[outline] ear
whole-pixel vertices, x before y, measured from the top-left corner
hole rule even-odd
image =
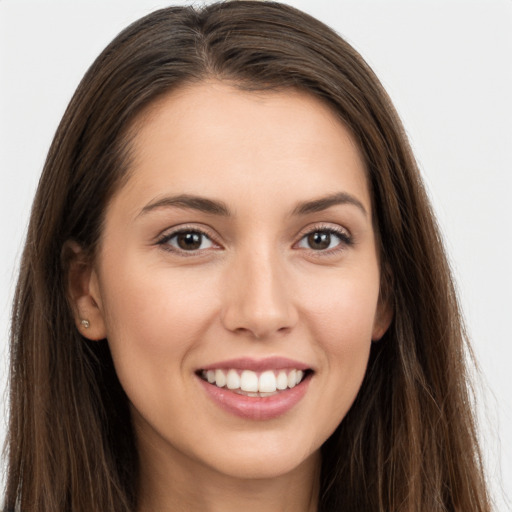
[[[76,327],[85,338],[96,341],[106,338],[106,330],[102,305],[98,276],[89,257],[79,244],[69,240],[64,246],[62,254],[67,274],[68,296],[73,312]]]
[[[382,269],[381,286],[372,334],[372,341],[376,342],[380,340],[388,330],[394,315],[393,300],[392,301],[393,278],[393,274],[389,265],[385,264]]]
[[[376,342],[380,340],[384,335],[387,331],[392,321],[394,312],[389,299],[379,298],[379,301],[373,327],[372,334],[372,341]]]

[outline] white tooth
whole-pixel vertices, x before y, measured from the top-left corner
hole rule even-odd
[[[300,370],[297,370],[296,379],[296,383],[299,384],[302,380],[304,376],[304,372]]]
[[[244,370],[241,375],[240,382],[240,387],[243,391],[250,392],[258,392],[258,377],[256,373],[248,370]]]
[[[206,377],[208,382],[210,383],[214,383],[215,381],[215,371],[213,370],[208,370],[206,373]]]
[[[267,392],[271,393],[276,391],[276,378],[274,372],[270,370],[262,373],[259,378],[259,386],[258,388],[260,392]]]
[[[297,373],[295,369],[294,369],[290,371],[288,375],[288,387],[291,388],[295,387],[295,386],[297,383]]]
[[[288,386],[288,377],[285,371],[281,370],[278,374],[277,376],[276,383],[276,388],[279,390],[283,390],[287,388]]]
[[[217,387],[224,387],[226,383],[226,376],[222,370],[218,369],[216,370],[215,371],[215,382]]]
[[[228,389],[239,389],[240,387],[240,378],[237,371],[233,369],[230,369],[227,374],[226,384]]]

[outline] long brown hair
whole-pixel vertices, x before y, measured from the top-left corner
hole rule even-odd
[[[77,332],[67,296],[65,242],[76,240],[93,258],[107,202],[128,174],[130,163],[130,130],[141,111],[160,96],[182,85],[214,77],[248,90],[299,89],[324,100],[351,131],[365,159],[381,247],[382,292],[394,307],[394,321],[385,336],[372,347],[367,373],[355,403],[334,434],[322,446],[322,484],[319,509],[325,512],[396,511],[490,511],[476,434],[466,362],[468,351],[455,291],[435,220],[404,131],[390,100],[370,68],[352,47],[321,22],[291,7],[271,2],[233,1],[200,8],[173,7],[157,11],[129,26],[104,50],[83,78],[64,116],[52,143],[34,202],[13,308],[10,377],[10,412],[6,509],[40,512],[133,512],[137,506],[137,456],[126,397],[116,377],[107,342],[91,343]]]

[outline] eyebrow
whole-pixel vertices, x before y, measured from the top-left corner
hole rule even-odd
[[[205,213],[227,217],[231,216],[231,212],[225,203],[221,201],[209,199],[199,196],[184,194],[174,196],[170,196],[155,200],[144,207],[141,211],[138,216],[160,208],[173,207],[191,209]],[[366,216],[368,215],[367,211],[361,202],[353,196],[344,192],[340,192],[314,200],[301,202],[292,210],[292,215],[299,216],[323,211],[333,206],[349,204],[355,206]]]
[[[167,207],[174,207],[191,209],[210,214],[224,216],[230,216],[231,214],[227,206],[223,202],[209,199],[193,195],[181,194],[183,195],[171,196],[162,198],[150,203],[143,208],[139,215],[147,213],[156,209]]]
[[[293,215],[305,215],[322,211],[336,205],[343,205],[347,204],[355,206],[366,216],[369,214],[363,205],[356,197],[344,192],[340,192],[320,198],[315,200],[299,203],[293,211]]]

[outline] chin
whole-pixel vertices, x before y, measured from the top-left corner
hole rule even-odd
[[[283,431],[279,432],[252,432],[247,435],[242,435],[236,440],[232,438],[230,443],[219,443],[216,448],[203,452],[200,463],[208,465],[218,473],[234,478],[249,479],[272,479],[292,473],[300,468],[310,465],[314,467],[320,464],[320,440],[300,438],[298,428],[290,432]],[[196,451],[196,457],[200,454]]]
[[[224,457],[215,461],[213,468],[218,472],[232,478],[251,480],[256,480],[275,479],[292,473],[301,469],[305,466],[310,465],[315,466],[320,463],[320,451],[319,449],[312,453],[302,456],[296,453],[289,453],[281,447],[279,451],[270,453],[260,448],[253,451],[258,453],[242,453],[232,454],[232,457]]]

